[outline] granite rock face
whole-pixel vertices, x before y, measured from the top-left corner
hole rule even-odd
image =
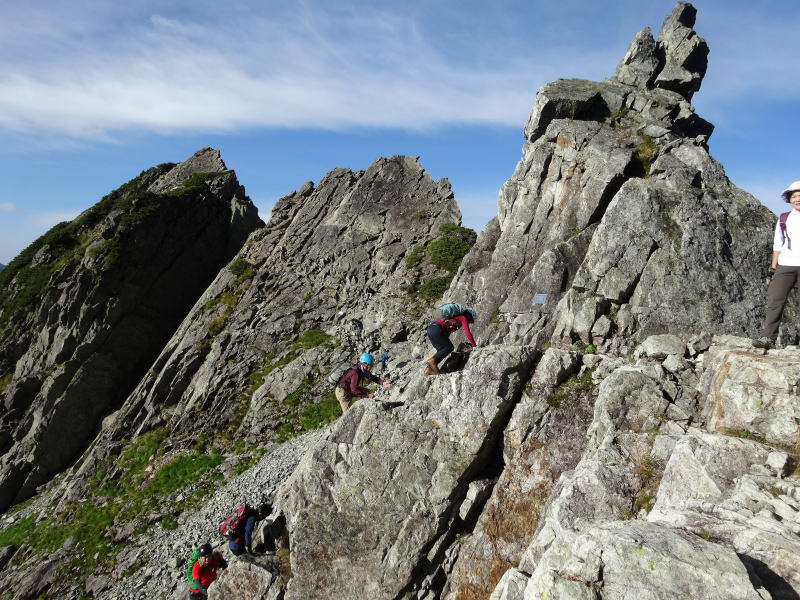
[[[106,431],[106,439],[118,440],[138,430],[146,430],[167,422],[172,429],[188,433],[227,430],[253,444],[275,437],[280,426],[301,428],[298,417],[309,398],[312,404],[332,392],[323,377],[337,362],[352,361],[365,350],[377,353],[391,343],[401,348],[410,335],[409,302],[403,289],[413,283],[419,272],[406,266],[408,252],[435,239],[444,225],[456,226],[461,218],[447,180],[432,181],[415,158],[397,157],[376,160],[366,171],[334,170],[315,186],[309,183],[275,204],[268,226],[254,234],[229,267],[220,271]],[[198,421],[196,411],[203,411],[208,417]],[[415,326],[417,340],[423,327]]]
[[[492,329],[494,341],[565,344],[577,342],[624,353],[652,334],[717,330],[754,336],[763,317],[764,289],[757,276],[764,272],[775,215],[729,181],[722,167],[708,153],[706,142],[714,127],[695,113],[689,101],[705,73],[708,48],[693,30],[695,8],[679,2],[655,41],[647,28],[636,35],[615,76],[605,81],[559,80],[541,88],[524,132],[526,140],[516,170],[500,191],[497,218],[482,232],[475,247],[466,258],[448,293],[478,307],[481,318],[500,323]]]
[[[526,348],[497,346],[476,352],[463,372],[434,378],[414,377],[400,396],[404,404],[387,411],[360,401],[339,420],[325,441],[308,454],[278,496],[278,505],[286,516],[289,533],[293,576],[287,588],[286,598],[332,597],[339,598],[374,598],[419,597],[444,571],[442,566],[455,533],[453,524],[462,521],[458,510],[467,495],[469,484],[491,476],[498,438],[528,377],[533,356]]]
[[[108,196],[70,223],[62,223],[36,241],[3,271],[4,298],[0,307],[0,397],[4,405],[0,423],[0,508],[33,495],[35,489],[76,459],[93,438],[103,418],[120,406],[218,270],[237,252],[251,232],[263,224],[235,174],[226,168],[218,152],[207,147],[179,165],[167,164],[152,168]]]

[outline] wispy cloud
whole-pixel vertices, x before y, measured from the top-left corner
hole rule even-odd
[[[2,202],[0,205],[0,212],[13,213],[17,212],[18,208],[13,202]]]
[[[535,62],[525,55],[481,56],[480,48],[445,48],[415,20],[398,12],[361,7],[358,11],[300,4],[301,9],[290,12],[217,15],[213,23],[198,13],[182,18],[155,13],[139,18],[103,37],[96,22],[86,24],[87,34],[76,28],[60,31],[38,21],[37,39],[45,38],[44,51],[31,47],[31,56],[21,61],[25,31],[17,31],[16,40],[0,63],[0,128],[19,134],[56,134],[79,140],[109,140],[115,132],[143,130],[163,133],[197,131],[233,131],[251,127],[312,128],[392,127],[419,130],[455,123],[483,123],[519,126],[528,114],[536,87],[565,73],[566,65],[585,70],[595,63],[606,71],[615,59],[583,48],[544,47]],[[477,64],[464,53],[483,59]],[[113,15],[104,16],[112,24]]]

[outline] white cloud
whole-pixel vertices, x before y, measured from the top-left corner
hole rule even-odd
[[[317,6],[292,13],[279,13],[273,18],[247,15],[210,25],[154,14],[110,38],[93,37],[91,44],[79,45],[80,32],[54,32],[44,24],[38,28],[50,33],[52,50],[36,59],[0,63],[0,128],[19,134],[57,134],[80,140],[108,140],[115,132],[144,130],[156,132],[229,131],[257,127],[342,129],[356,127],[395,127],[419,131],[452,123],[483,123],[519,126],[528,114],[536,87],[560,75],[597,66],[597,74],[603,74],[617,59],[583,48],[543,47],[534,62],[530,55],[494,56],[493,62],[478,66],[458,52],[481,56],[480,48],[464,48],[448,54],[411,18],[398,13],[366,9],[336,12]],[[94,24],[88,28],[97,37]]]
[[[16,205],[12,202],[2,202],[0,205],[0,212],[15,213],[18,209]]]

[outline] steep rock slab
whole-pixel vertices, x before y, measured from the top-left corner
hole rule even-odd
[[[594,600],[621,600],[632,597],[648,600],[679,597],[684,598],[713,598],[717,600],[762,600],[766,597],[753,588],[748,571],[733,551],[688,533],[638,521],[610,523],[590,530],[575,541],[561,568],[556,570],[547,567],[544,561],[532,575],[522,596],[523,600],[538,600],[542,598]]]
[[[527,348],[496,346],[477,350],[463,372],[431,378],[415,378],[400,398],[404,405],[385,412],[366,401],[359,402],[340,419],[326,440],[306,456],[279,496],[279,505],[287,519],[290,541],[292,575],[286,594],[287,599],[324,597],[344,599],[414,597],[423,578],[441,569],[442,553],[454,536],[453,523],[460,519],[458,512],[471,481],[482,479],[501,431],[529,375],[534,355]]]
[[[655,504],[647,519],[652,522],[685,529],[734,549],[743,561],[756,572],[774,599],[795,598],[800,591],[800,573],[796,567],[800,562],[800,482],[797,478],[783,478],[791,462],[786,453],[753,441],[712,434],[693,429],[685,436],[656,440],[656,446],[673,446],[659,487]]]
[[[237,252],[250,232],[263,224],[235,174],[226,168],[218,152],[207,147],[179,165],[165,164],[142,173],[72,221],[55,227],[17,257],[1,274],[7,292],[0,307],[0,371],[5,375],[0,393],[5,408],[0,426],[0,508],[30,496],[36,487],[73,461],[92,439],[102,419],[118,407],[161,350],[163,345],[219,269]]]
[[[745,433],[775,443],[791,446],[800,443],[800,403],[797,398],[800,393],[800,355],[795,351],[787,350],[773,351],[763,354],[759,351],[721,346],[713,348],[706,355],[706,368],[702,383],[702,392],[706,398],[707,425],[710,431]]]
[[[532,537],[560,475],[575,468],[580,459],[585,443],[586,430],[591,419],[593,398],[590,386],[570,393],[560,386],[577,373],[581,365],[581,355],[551,348],[542,357],[531,380],[526,386],[504,433],[502,452],[502,470],[492,481],[491,494],[477,519],[461,519],[456,557],[441,597],[450,600],[486,597],[495,587],[499,579],[510,567],[518,565],[524,552]]]
[[[636,35],[615,76],[603,82],[559,80],[541,88],[524,132],[523,155],[514,173],[500,191],[497,220],[492,220],[465,261],[448,294],[478,306],[481,317],[498,323],[492,339],[538,344],[550,337],[554,343],[590,343],[602,349],[626,351],[652,333],[725,329],[735,334],[753,333],[763,315],[763,273],[775,217],[752,197],[731,184],[720,165],[708,155],[706,142],[714,127],[696,115],[689,101],[705,74],[707,46],[693,31],[695,8],[680,2],[666,20],[656,41],[646,28]]]
[[[436,239],[442,225],[459,223],[460,217],[448,180],[433,181],[414,158],[400,156],[377,159],[366,171],[333,170],[315,186],[310,183],[276,203],[267,226],[252,237],[229,268],[222,270],[183,323],[128,401],[107,433],[107,439],[120,439],[129,434],[132,422],[145,429],[167,421],[179,432],[237,432],[253,442],[276,437],[278,427],[301,427],[304,402],[318,401],[332,391],[319,375],[335,364],[367,350],[375,351],[392,341],[399,343],[409,335],[403,323],[408,302],[403,288],[414,282],[415,272],[406,266],[405,258],[413,248]],[[203,421],[196,419],[197,411],[206,411]]]

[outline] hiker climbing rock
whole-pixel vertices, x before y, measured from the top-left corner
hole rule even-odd
[[[273,511],[270,504],[261,504],[257,509],[245,504],[226,517],[219,527],[219,532],[229,539],[228,546],[233,555],[253,554],[252,537],[256,522],[264,519]]]
[[[782,213],[779,217],[775,227],[771,265],[766,282],[768,285],[766,318],[759,338],[751,340],[754,347],[768,349],[774,346],[785,304],[791,290],[797,283],[800,272],[800,181],[796,181],[783,191],[782,199],[791,205],[793,210]]]
[[[442,312],[443,319],[436,320],[427,327],[427,337],[437,351],[432,357],[426,360],[424,374],[429,375],[439,374],[438,364],[454,350],[454,346],[448,337],[462,327],[471,348],[477,347],[469,327],[470,323],[474,323],[477,313],[471,308],[464,309],[457,303],[449,303],[437,308]]]
[[[352,397],[360,398],[365,397],[370,398],[374,398],[374,393],[369,392],[366,388],[360,386],[366,380],[379,384],[387,388],[391,387],[391,383],[382,379],[371,373],[375,361],[370,353],[362,353],[359,358],[359,362],[355,365],[347,367],[344,371],[336,384],[335,395],[341,407],[343,414],[349,408],[352,403]]]
[[[228,565],[221,553],[214,551],[209,543],[203,543],[197,551],[197,559],[191,567],[191,577],[189,585],[189,596],[190,600],[201,600],[207,597],[207,592],[208,586],[217,578],[217,570],[226,568]]]
[[[381,373],[385,372],[386,368],[386,364],[390,356],[388,352],[384,351],[381,356],[380,358],[381,368]]]

